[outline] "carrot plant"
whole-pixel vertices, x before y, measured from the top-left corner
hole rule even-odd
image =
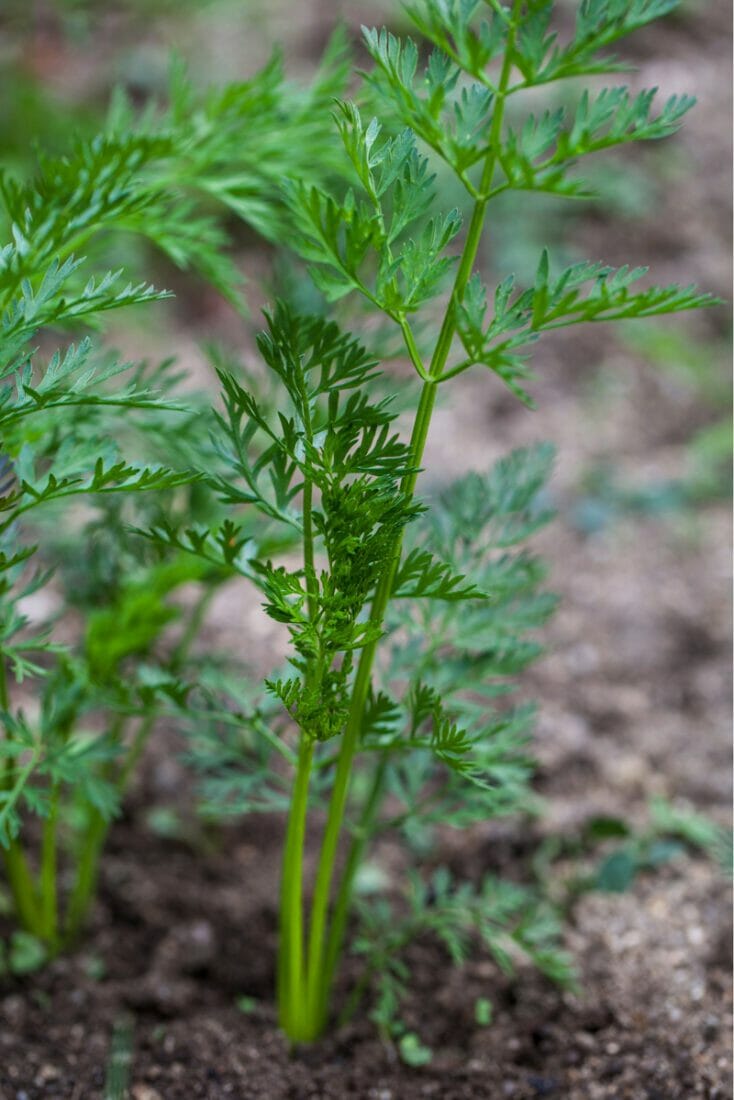
[[[0,216],[9,241],[0,251],[0,807],[0,850],[17,923],[53,953],[78,935],[94,895],[99,859],[107,830],[165,701],[179,697],[182,668],[212,592],[225,573],[185,555],[162,562],[128,531],[133,518],[141,524],[183,512],[189,519],[214,516],[191,468],[207,450],[204,414],[175,400],[170,363],[155,370],[123,362],[86,336],[59,344],[51,331],[98,325],[109,311],[152,304],[170,295],[106,267],[120,234],[133,234],[182,268],[190,268],[241,308],[241,277],[228,252],[222,210],[244,220],[265,237],[275,236],[286,209],[276,185],[284,172],[310,172],[290,132],[317,148],[328,127],[319,119],[344,77],[343,44],[336,38],[318,79],[306,95],[285,84],[277,57],[252,80],[196,96],[178,62],[173,69],[169,106],[137,115],[122,93],[115,97],[104,129],[60,159],[43,159],[34,178],[24,183],[3,180]],[[191,585],[199,592],[184,618],[174,598]],[[53,609],[39,620],[29,612],[31,597]],[[318,164],[330,160],[327,146]]]
[[[305,315],[286,300],[271,310],[258,349],[281,394],[274,405],[264,403],[235,373],[222,368],[223,401],[217,438],[226,473],[208,479],[234,515],[219,531],[160,525],[148,533],[163,547],[187,550],[241,572],[261,590],[266,612],[291,634],[290,667],[267,680],[267,696],[240,709],[234,741],[217,717],[200,723],[211,809],[288,810],[280,901],[277,993],[281,1025],[293,1042],[314,1041],[327,1026],[360,867],[370,842],[391,826],[414,831],[427,823],[459,826],[529,806],[527,742],[531,713],[499,699],[538,650],[528,631],[542,623],[553,602],[539,590],[543,569],[521,544],[547,518],[539,498],[550,461],[547,449],[515,453],[486,476],[472,475],[427,504],[416,493],[434,409],[445,388],[469,370],[491,375],[529,406],[530,357],[543,333],[571,326],[661,315],[698,308],[711,300],[692,287],[650,285],[645,270],[584,261],[563,268],[543,250],[531,286],[519,287],[509,273],[489,292],[477,269],[492,202],[505,192],[518,194],[517,218],[536,193],[578,198],[590,193],[575,166],[592,153],[674,134],[694,100],[676,95],[657,105],[655,91],[599,86],[595,78],[627,68],[613,52],[619,39],[675,9],[675,0],[583,0],[567,35],[554,32],[550,0],[417,0],[405,7],[420,42],[371,29],[363,35],[372,63],[354,99],[334,104],[335,140],[341,143],[343,184],[324,185],[293,177],[283,186],[292,219],[286,243],[308,262],[311,279],[329,304],[360,295],[373,321],[392,324],[419,381],[407,442],[398,432],[391,383],[361,339],[322,316]],[[415,880],[405,921],[388,909],[379,934],[369,916],[355,947],[382,982],[378,1015],[392,1019],[406,974],[397,952],[420,932],[434,931],[457,959],[478,934],[504,968],[520,950],[556,977],[568,973],[547,913],[519,887],[491,880],[474,889],[441,873],[430,889]],[[265,538],[279,529],[299,537],[301,557],[270,558],[237,525],[236,514],[255,510]],[[538,109],[537,88],[594,77],[569,109]],[[468,215],[444,209],[432,165],[440,165],[464,192]],[[305,840],[321,811],[325,815],[314,879],[306,880]],[[242,775],[242,743],[251,752]]]

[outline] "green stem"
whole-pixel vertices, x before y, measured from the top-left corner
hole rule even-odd
[[[280,1023],[286,1033],[295,1040],[308,1038],[304,1012],[306,1005],[304,955],[303,869],[309,785],[314,755],[313,740],[303,731],[300,736],[297,768],[287,827],[282,871],[280,913],[280,939],[278,957],[278,992]],[[315,570],[313,519],[313,480],[306,476],[302,495],[303,555],[309,615],[314,621],[318,610],[318,583]],[[309,446],[313,440],[308,393],[305,378],[301,377],[304,430]],[[313,660],[309,660],[306,672],[306,684],[312,681],[314,673]]]
[[[364,647],[356,674],[350,710],[342,740],[322,844],[312,903],[307,972],[309,1038],[316,1038],[325,1027],[331,982],[341,948],[340,943],[330,948],[331,967],[325,965],[328,916],[337,851],[349,789],[353,762],[358,746],[365,705],[368,697],[377,645],[376,640]],[[480,197],[475,203],[459,267],[428,372],[430,377],[423,385],[411,437],[408,463],[410,471],[403,480],[402,489],[409,497],[414,494],[436,398],[437,386],[447,363],[456,329],[456,309],[461,302],[475,262],[484,226],[489,192],[494,174],[504,113],[505,95],[512,67],[512,54],[520,0],[515,0],[490,133],[488,153],[484,164],[479,190]],[[390,564],[377,588],[371,610],[371,621],[381,627],[401,556],[403,539],[401,535],[396,538]],[[339,908],[348,911],[351,887],[348,882],[348,894]]]
[[[0,652],[0,710],[8,714],[10,707],[10,699],[7,675],[7,667],[5,657]],[[11,785],[12,756],[8,755],[0,760],[0,789],[7,790]],[[3,724],[3,736],[4,740],[10,740],[9,730]]]
[[[313,756],[313,744],[305,735],[301,735],[298,764],[287,828],[282,874],[278,975],[280,1024],[292,1040],[306,1040],[310,1037],[304,1015],[306,1004],[305,988],[303,906],[303,862],[308,804],[308,792]]]
[[[119,772],[116,784],[118,794],[121,798],[127,790],[131,778],[154,728],[158,715],[154,712],[145,717],[136,730]]]
[[[43,939],[52,951],[56,950],[59,941],[57,884],[58,870],[58,825],[59,791],[56,783],[51,790],[49,813],[44,822],[42,834],[40,876],[39,880],[41,923],[43,930]]]
[[[337,851],[348,794],[354,757],[357,750],[365,705],[368,697],[377,641],[373,641],[363,648],[356,675],[349,714],[339,753],[317,872],[312,905],[308,958],[308,980],[309,1016],[315,1038],[323,1030],[330,986],[326,983],[325,962],[325,948],[329,905]],[[403,482],[403,490],[410,496],[414,490],[435,402],[436,382],[430,382],[423,385],[413,430],[408,461],[410,469]],[[388,567],[375,593],[370,616],[373,623],[382,624],[402,551],[402,537],[397,537]],[[438,361],[434,355],[431,372]]]
[[[13,901],[15,912],[22,926],[28,931],[40,937],[43,933],[36,887],[24,853],[16,838],[8,838],[7,847],[0,846],[7,879]],[[9,814],[12,807],[19,798],[25,783],[37,763],[37,752],[31,758],[21,770],[14,785],[12,779],[12,757],[3,758],[0,770],[0,789],[8,793],[0,813],[0,830],[4,829],[3,821]],[[4,656],[0,656],[0,711],[9,712],[10,698],[7,677],[7,668]],[[9,739],[10,735],[6,727],[4,737]]]
[[[188,654],[190,647],[198,635],[207,612],[216,592],[214,585],[206,588],[194,605],[182,634],[171,656],[171,666],[174,671],[179,671]]]
[[[36,888],[25,856],[17,840],[13,839],[8,842],[8,847],[1,849],[8,883],[13,901],[14,910],[22,927],[42,939],[43,933]]]
[[[375,769],[369,794],[363,808],[359,823],[352,838],[334,905],[327,949],[323,987],[327,995],[332,983],[341,952],[351,901],[355,878],[361,864],[365,848],[372,834],[372,826],[382,801],[387,770],[388,758],[384,753]]]
[[[78,936],[84,924],[92,898],[96,890],[98,878],[99,859],[109,828],[109,823],[98,810],[94,810],[84,835],[82,847],[76,861],[74,884],[67,903],[64,928],[64,938],[66,943],[72,943]]]
[[[406,318],[402,317],[399,322],[405,345],[412,363],[421,379],[425,382],[430,382],[431,378],[425,368],[410,325]]]
[[[4,656],[0,656],[0,709],[6,712],[9,710],[10,701],[7,677],[7,671],[6,662]]]
[[[43,920],[36,887],[24,853],[17,839],[11,837],[6,848],[2,849],[6,872],[16,912],[21,923],[27,930],[41,936],[43,932]],[[6,797],[0,817],[0,828],[5,828],[1,819],[8,816],[12,807],[20,795],[27,779],[32,772],[37,762],[37,754],[34,754],[19,773],[15,784]],[[7,786],[9,777],[6,772],[3,786]]]
[[[7,793],[6,793],[0,813],[0,832],[8,832],[8,820],[15,805],[19,799],[27,780],[35,768],[39,755],[38,751],[33,751],[30,757],[18,772],[14,785],[10,787],[12,776],[6,772],[3,786]]]

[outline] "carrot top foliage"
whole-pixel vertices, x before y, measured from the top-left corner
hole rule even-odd
[[[301,540],[301,560],[271,558],[229,526],[218,533],[154,529],[149,535],[163,546],[199,551],[245,575],[262,591],[266,613],[288,629],[292,646],[289,667],[265,682],[266,695],[240,703],[250,754],[237,749],[217,718],[197,728],[207,801],[212,812],[289,809],[282,875],[278,992],[282,1027],[295,1042],[316,1039],[330,1020],[333,989],[364,856],[385,828],[400,828],[415,838],[429,823],[460,826],[529,807],[531,708],[507,705],[513,679],[539,652],[532,633],[551,613],[554,600],[542,591],[543,568],[522,544],[550,516],[541,501],[552,455],[547,446],[515,453],[485,476],[471,475],[428,502],[415,496],[432,414],[445,383],[475,367],[489,373],[532,406],[530,361],[544,332],[578,324],[646,317],[705,306],[710,299],[692,287],[650,285],[645,270],[584,261],[561,269],[543,249],[532,285],[519,287],[511,273],[489,289],[475,268],[492,201],[501,194],[542,192],[578,198],[590,193],[577,169],[587,154],[673,134],[694,101],[683,95],[657,105],[655,92],[596,86],[577,94],[574,108],[523,113],[523,93],[553,82],[618,73],[626,68],[613,49],[621,38],[674,8],[671,2],[582,2],[571,38],[564,42],[552,27],[552,3],[538,0],[506,6],[490,0],[428,0],[405,6],[417,38],[399,38],[386,29],[363,31],[371,64],[353,98],[334,103],[334,141],[341,144],[342,163],[326,182],[289,178],[282,189],[291,215],[287,245],[301,255],[322,298],[350,318],[344,299],[360,297],[368,316],[393,326],[420,382],[409,439],[396,432],[395,388],[368,351],[369,341],[282,300],[269,315],[258,347],[279,396],[269,407],[231,371],[221,370],[224,404],[216,436],[226,468],[215,487],[232,509],[255,509],[269,538],[279,527]],[[411,896],[421,915],[409,929],[431,928],[460,959],[471,931],[481,936],[502,967],[523,952],[554,977],[568,979],[568,962],[555,944],[556,927],[547,910],[522,889],[494,881],[475,894],[440,878],[441,904],[419,888]],[[383,1026],[395,1029],[404,965],[379,936],[365,934],[358,946],[378,984],[377,1016]],[[326,813],[315,880],[306,883],[303,848],[314,809]],[[436,173],[440,161],[464,190],[466,212],[444,207]]]
[[[551,516],[543,495],[553,456],[548,445],[522,450],[423,499],[417,493],[433,410],[450,380],[477,367],[532,406],[531,359],[544,332],[575,325],[647,317],[698,308],[712,300],[692,287],[650,285],[644,269],[585,262],[563,268],[542,249],[531,286],[518,286],[511,273],[489,288],[476,267],[495,199],[506,192],[580,198],[590,194],[578,167],[589,154],[673,134],[694,101],[597,83],[625,71],[616,43],[676,6],[671,0],[583,0],[569,38],[555,33],[550,0],[424,0],[406,6],[416,39],[365,29],[370,66],[348,100],[342,45],[337,39],[310,90],[297,93],[284,84],[275,61],[250,83],[225,89],[198,103],[176,67],[169,111],[138,118],[118,99],[106,132],[62,161],[44,164],[36,182],[3,191],[13,240],[0,255],[3,316],[5,498],[4,664],[18,676],[47,677],[42,719],[33,723],[3,695],[5,772],[0,817],[9,878],[21,922],[55,948],[78,928],[90,898],[103,832],[161,706],[191,726],[207,812],[287,811],[279,923],[278,1000],[282,1027],[293,1042],[313,1041],[328,1027],[349,921],[360,910],[355,948],[366,966],[349,1008],[376,983],[375,1017],[384,1029],[400,1035],[399,1002],[408,976],[399,952],[414,936],[432,932],[459,961],[478,936],[504,970],[522,954],[559,981],[571,978],[553,914],[530,890],[506,882],[456,883],[441,869],[429,883],[413,875],[402,914],[360,897],[360,871],[372,843],[388,829],[400,829],[414,846],[436,825],[462,826],[530,808],[532,707],[510,703],[516,677],[540,652],[534,633],[554,610],[541,565],[525,543]],[[303,309],[304,294],[286,294],[269,309],[258,347],[268,384],[219,356],[221,402],[211,414],[187,415],[173,395],[152,390],[139,370],[120,388],[123,368],[99,358],[88,341],[68,346],[39,367],[28,345],[40,327],[93,319],[105,310],[157,300],[158,291],[89,269],[76,255],[108,231],[135,232],[234,299],[237,279],[211,199],[306,264],[318,310]],[[92,616],[82,653],[29,637],[18,603],[30,555],[26,513],[82,493],[104,511],[112,495],[156,502],[112,517],[125,545],[114,601]],[[290,635],[290,660],[261,686],[197,674],[186,662],[208,592],[235,574],[260,591],[265,612]],[[86,807],[78,875],[65,926],[58,925],[55,869],[59,799],[71,785]],[[399,388],[371,349],[377,322],[392,329],[416,375],[418,394]],[[524,93],[573,78],[594,79],[568,109],[526,110]],[[202,594],[177,648],[163,646],[176,587],[194,579]],[[31,811],[45,819],[37,880],[22,850],[22,817]],[[314,881],[307,882],[303,849],[315,813],[324,823]],[[123,409],[131,457],[119,453],[107,433],[110,408]],[[438,171],[453,175],[463,207],[445,209]],[[140,463],[145,447],[178,457],[166,466]],[[104,715],[102,735],[82,731],[86,711]],[[412,399],[412,424],[404,435],[397,420]],[[69,409],[85,411],[70,431]]]
[[[313,87],[305,93],[285,83],[277,57],[252,80],[197,97],[178,62],[172,69],[169,106],[137,117],[121,93],[114,98],[104,130],[58,159],[41,158],[36,175],[24,183],[2,180],[0,217],[9,239],[0,252],[0,698],[5,734],[0,743],[0,845],[20,924],[53,951],[78,934],[93,892],[102,840],[140,752],[160,712],[161,696],[176,694],[174,673],[185,652],[171,645],[167,627],[181,616],[170,599],[187,583],[202,589],[183,635],[185,650],[218,575],[186,554],[164,564],[137,550],[128,530],[131,519],[169,514],[171,507],[209,515],[191,463],[205,446],[195,432],[205,422],[172,393],[176,380],[169,362],[153,369],[122,361],[82,331],[69,343],[68,329],[97,328],[108,313],[132,306],[152,307],[170,294],[107,264],[117,236],[130,233],[152,245],[180,268],[190,268],[237,304],[242,304],[241,277],[229,254],[223,214],[233,211],[265,237],[275,234],[286,210],[276,185],[284,172],[309,173],[288,133],[308,134],[312,149],[324,145],[321,163],[329,165],[327,106],[344,79],[343,42],[336,36]],[[27,598],[46,587],[50,605],[63,583],[68,611],[81,610],[87,626],[77,647],[53,640],[54,623],[29,622]],[[44,831],[38,858],[25,851],[23,826],[29,815],[41,816]],[[13,706],[12,680],[33,692],[34,706]],[[60,860],[73,864],[69,898],[60,899]],[[70,511],[79,500],[89,504],[87,512]]]

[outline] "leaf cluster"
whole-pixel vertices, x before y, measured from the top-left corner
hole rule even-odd
[[[338,196],[320,186],[297,181],[288,184],[287,197],[291,208],[296,234],[292,243],[310,264],[312,277],[327,299],[334,302],[355,289],[398,323],[440,293],[454,261],[443,253],[461,229],[461,219],[457,210],[427,217],[434,200],[434,177],[429,171],[427,160],[418,153],[414,134],[406,129],[392,137],[383,135],[380,123],[375,118],[365,127],[359,108],[352,102],[339,102],[336,121],[345,152],[356,177],[356,185]]]
[[[417,512],[399,487],[408,470],[407,451],[394,432],[395,415],[388,399],[371,400],[366,387],[376,374],[377,364],[353,338],[345,336],[333,322],[294,315],[281,303],[267,319],[268,329],[257,342],[264,362],[279,380],[283,397],[277,411],[264,408],[233,374],[220,369],[225,409],[218,417],[217,450],[228,463],[228,473],[211,481],[224,502],[231,505],[253,505],[267,523],[278,520],[308,539],[312,557],[297,568],[258,557],[258,547],[241,550],[227,562],[247,575],[263,593],[267,615],[288,626],[295,652],[291,662],[298,675],[273,679],[268,685],[308,737],[322,742],[338,734],[344,725],[354,653],[376,638],[376,630],[363,613],[387,564],[395,537]],[[227,563],[222,537],[188,530],[186,548],[207,557],[216,541]],[[152,538],[171,544],[171,533],[151,531]],[[305,493],[310,503],[306,515],[295,506]],[[239,545],[234,527],[228,537],[233,553]]]
[[[383,30],[364,29],[365,45],[375,65],[364,76],[371,121],[357,102],[337,102],[335,121],[344,150],[341,187],[299,180],[285,183],[293,224],[292,244],[308,262],[313,280],[330,302],[356,292],[399,326],[406,351],[421,379],[430,375],[415,334],[423,313],[445,289],[456,263],[455,244],[463,225],[458,209],[444,211],[436,201],[433,160],[442,160],[473,200],[482,204],[506,191],[530,191],[580,197],[591,194],[574,169],[586,156],[633,142],[655,140],[674,134],[695,101],[689,96],[672,96],[656,111],[654,88],[634,94],[625,86],[583,91],[573,107],[521,115],[522,92],[548,82],[619,70],[617,57],[602,52],[621,38],[673,8],[671,3],[620,3],[610,0],[580,5],[573,38],[563,46],[550,26],[553,4],[546,0],[520,5],[519,14],[479,0],[424,0],[405,9],[417,30],[434,49],[424,60],[420,43]],[[639,318],[715,304],[693,287],[630,288],[644,273],[641,269],[614,271],[602,263],[575,264],[550,281],[546,253],[539,260],[536,287],[515,295],[512,276],[502,281],[493,293],[495,312],[485,321],[487,293],[477,276],[462,282],[459,328],[463,346],[436,378],[442,382],[477,364],[490,366],[523,401],[530,402],[524,383],[530,376],[527,360],[540,333],[584,321]],[[497,94],[502,71],[507,78],[501,103]],[[502,124],[506,99],[511,123]]]
[[[533,286],[521,291],[516,290],[514,276],[508,276],[495,288],[492,314],[488,316],[487,292],[479,276],[472,276],[458,314],[458,333],[466,357],[454,367],[453,373],[459,373],[474,365],[482,365],[493,371],[523,402],[532,406],[532,400],[523,384],[532,376],[527,361],[530,350],[544,332],[580,324],[635,319],[695,309],[714,304],[710,295],[699,292],[695,286],[648,286],[640,290],[634,286],[647,275],[647,269],[623,267],[616,270],[604,264],[584,262],[570,265],[556,276],[552,275],[548,250],[543,250]]]
[[[120,94],[113,103],[105,131],[77,143],[65,157],[41,157],[35,177],[22,184],[4,177],[0,195],[9,240],[0,250],[0,427],[2,434],[0,493],[0,648],[3,676],[41,678],[37,718],[12,709],[3,686],[2,717],[5,730],[0,775],[0,838],[5,846],[18,835],[21,810],[52,816],[58,791],[73,788],[79,805],[107,819],[115,810],[128,760],[129,723],[152,724],[163,700],[182,702],[188,689],[169,641],[170,627],[179,617],[170,596],[194,582],[206,586],[229,576],[216,562],[203,566],[184,546],[164,562],[134,557],[127,528],[134,510],[171,531],[178,527],[175,501],[201,502],[190,461],[207,450],[195,439],[194,420],[171,395],[175,382],[167,363],[155,370],[119,361],[86,338],[59,348],[42,361],[34,345],[49,327],[97,326],[106,312],[156,301],[168,295],[106,267],[106,255],[117,234],[130,232],[154,244],[181,267],[191,267],[234,301],[240,277],[226,254],[224,226],[210,211],[213,201],[265,233],[278,221],[277,179],[304,146],[282,140],[289,125],[317,142],[324,129],[322,107],[339,88],[345,75],[344,44],[337,37],[328,51],[324,66],[308,94],[287,85],[276,58],[250,81],[197,98],[180,65],[173,68],[169,108],[152,107],[141,118]],[[87,631],[81,647],[54,642],[54,623],[31,622],[23,606],[41,588],[62,582],[68,566],[95,595],[85,607]],[[89,503],[82,534],[83,555],[68,544],[62,516],[74,497]],[[46,559],[63,567],[55,580],[50,570],[28,571],[40,541]],[[224,565],[231,565],[231,533],[225,522]],[[78,587],[66,591],[69,602],[83,603]],[[203,512],[209,522],[214,509],[208,499]],[[125,419],[110,420],[110,413],[125,412]]]
[[[394,601],[388,617],[389,655],[366,712],[362,747],[387,757],[387,783],[401,810],[386,823],[405,827],[415,839],[425,827],[437,822],[458,825],[531,806],[527,783],[531,768],[526,746],[534,709],[526,705],[508,707],[502,700],[513,688],[512,679],[541,653],[531,633],[545,622],[555,606],[555,599],[540,589],[546,571],[521,545],[547,522],[552,514],[540,499],[554,456],[549,446],[513,452],[484,477],[473,473],[452,484],[433,502],[423,523],[420,543],[406,553],[396,579]],[[413,562],[428,558],[432,564],[410,589],[410,602],[402,600],[401,573]]]
[[[357,995],[369,988],[372,998],[371,1016],[385,1035],[394,1039],[406,1030],[399,1012],[409,993],[410,949],[415,943],[427,940],[439,943],[457,966],[462,965],[478,942],[505,974],[511,975],[520,960],[528,960],[555,981],[565,985],[573,985],[574,975],[569,955],[559,946],[560,924],[557,915],[529,888],[488,875],[477,886],[467,881],[456,883],[446,868],[440,867],[425,880],[413,872],[409,877],[405,896],[398,905],[383,899],[361,899],[358,908],[360,927],[352,949],[364,960],[366,971]]]

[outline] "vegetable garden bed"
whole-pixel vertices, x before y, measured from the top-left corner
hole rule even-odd
[[[637,289],[639,273],[575,264],[569,240],[615,264],[655,260],[657,283],[693,276],[711,293],[728,293],[719,229],[728,169],[712,145],[720,84],[710,57],[722,53],[727,23],[717,10],[642,31],[637,61],[663,85],[662,108],[620,92],[579,101],[570,131],[550,114],[516,130],[515,91],[594,70],[585,37],[595,21],[616,41],[607,7],[583,6],[569,54],[558,57],[522,5],[492,4],[489,38],[455,38],[458,86],[448,60],[430,62],[427,101],[414,89],[410,46],[377,32],[365,38],[376,68],[362,111],[342,99],[348,74],[337,37],[310,92],[282,82],[276,64],[236,90],[197,99],[179,66],[172,75],[170,109],[141,123],[133,103],[115,102],[106,133],[5,196],[15,242],[4,255],[6,391],[0,472],[4,521],[1,836],[7,881],[0,912],[0,1098],[366,1098],[725,1098],[731,1086],[731,955],[727,900],[729,774],[726,459],[723,309],[689,313],[686,327],[666,315],[711,304],[693,288]],[[163,309],[151,287],[108,278],[105,229],[138,235],[237,303],[237,264],[261,272],[273,245],[294,247],[311,268],[275,267],[279,298],[255,352],[251,325],[183,279],[163,337],[119,320],[120,306]],[[592,216],[527,223],[510,203],[576,191],[571,162],[601,147],[672,134],[690,104],[669,98],[686,66],[702,102],[675,147],[712,165],[680,188],[673,159],[659,173],[627,151],[622,173],[591,176],[603,195]],[[111,309],[121,346],[182,346],[193,380],[212,390],[212,372],[185,341],[216,329],[221,402],[183,389],[167,367],[118,386],[118,371],[63,328]],[[541,378],[527,376],[526,356],[541,332],[585,322],[655,316],[639,329],[571,328],[543,342]],[[467,17],[431,1],[414,17],[419,34],[444,44],[442,25]],[[433,194],[405,124],[454,171]],[[227,252],[223,232],[240,218],[253,235]],[[246,117],[261,153],[249,159],[236,135]],[[530,775],[526,744],[532,698],[540,702]],[[393,358],[395,336],[404,348],[381,378],[372,347]],[[463,221],[441,204],[463,186]],[[637,0],[616,18],[647,21]],[[550,564],[553,607],[536,551]],[[520,672],[519,706],[503,697]],[[361,293],[372,322],[348,304]],[[486,314],[479,272],[493,289]],[[575,33],[561,4],[562,37]],[[527,389],[543,411],[529,417]],[[133,269],[146,254],[122,251]],[[441,113],[457,93],[452,124]]]

